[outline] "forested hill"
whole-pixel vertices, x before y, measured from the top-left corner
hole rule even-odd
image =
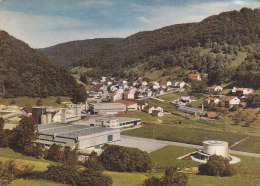
[[[232,11],[209,17],[198,23],[173,25],[152,31],[138,33],[124,39],[110,40],[109,44],[101,46],[96,44],[96,50],[85,50],[84,56],[76,47],[70,43],[61,44],[47,49],[41,49],[40,51],[57,62],[64,56],[66,52],[62,50],[65,46],[72,56],[68,62],[74,66],[83,66],[89,68],[109,69],[109,72],[114,72],[114,75],[126,76],[127,77],[142,75],[146,73],[151,69],[162,70],[161,75],[166,76],[171,74],[175,74],[180,78],[184,77],[187,71],[195,70],[201,73],[208,73],[208,84],[221,83],[225,81],[235,80],[242,84],[248,80],[252,83],[251,87],[256,87],[259,78],[260,32],[260,9],[253,9],[244,8],[239,11]],[[102,38],[98,40],[92,40],[92,46],[98,41],[101,42]],[[88,41],[76,41],[77,44],[90,42]],[[94,48],[86,44],[84,48]],[[55,52],[51,51],[55,48]]]
[[[31,48],[23,42],[11,36],[5,31],[0,31],[0,96],[7,97],[28,96],[35,97],[58,96],[67,96],[71,95],[73,90],[76,86],[75,80],[68,72],[55,64],[48,59],[37,51]]]

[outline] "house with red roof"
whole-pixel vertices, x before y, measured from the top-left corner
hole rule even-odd
[[[135,93],[136,92],[132,92],[126,91],[123,93],[123,99],[134,99]]]
[[[189,74],[188,77],[189,79],[201,81],[201,77],[200,74]]]
[[[163,112],[163,109],[161,107],[154,105],[148,105],[144,107],[143,110],[145,112],[152,114],[152,112],[156,110],[160,112]]]
[[[215,112],[208,112],[207,114],[206,112],[206,117],[210,118],[211,119],[216,119],[218,116],[219,115]]]
[[[241,88],[233,87],[232,92],[232,93],[236,95],[241,96],[247,95],[253,93],[253,89],[247,88]]]
[[[213,86],[209,88],[209,92],[219,92],[223,91],[223,88],[222,87],[217,85],[213,85]]]
[[[234,96],[227,96],[221,99],[221,106],[225,107],[230,108],[236,105],[238,106],[240,103],[241,102],[239,98]]]
[[[153,110],[152,113],[153,116],[160,117],[164,116],[164,113],[160,111],[156,110]]]
[[[210,104],[218,104],[221,100],[215,97],[208,97],[204,99],[203,102],[203,103],[207,105]]]

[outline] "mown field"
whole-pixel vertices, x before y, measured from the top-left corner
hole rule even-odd
[[[159,140],[163,140],[179,142],[187,143],[191,144],[202,145],[203,140],[221,140],[229,142],[229,146],[245,138],[249,135],[233,132],[228,132],[216,130],[212,130],[200,128],[194,128],[184,127],[165,125],[159,125],[153,124],[151,125],[145,126],[141,128],[125,131],[122,132],[122,135],[127,135],[148,138],[154,138]],[[242,150],[248,152],[260,153],[260,136],[250,136],[250,138],[232,148],[234,150]]]
[[[188,172],[189,185],[232,185],[236,186],[237,185],[257,185],[260,181],[259,175],[260,169],[260,158],[256,158],[252,157],[235,155],[243,160],[239,163],[234,165],[237,171],[237,174],[231,177],[224,178],[220,177],[202,176],[196,174],[199,163],[189,160],[177,160],[176,158],[183,155],[196,150],[193,148],[174,146],[171,145],[157,150],[149,154],[152,160],[154,168],[152,171],[145,173],[124,173],[105,171],[105,175],[106,174],[112,177],[113,181],[113,185],[118,186],[132,186],[141,185],[146,178],[154,176],[160,178],[163,174],[164,168],[171,166],[176,166],[185,171]],[[22,155],[11,150],[6,148],[0,148],[0,160],[15,159],[16,164],[20,167],[24,165],[30,164],[35,166],[35,170],[44,171],[51,162],[43,160],[39,160],[35,158]],[[30,186],[52,186],[65,185],[45,180],[29,180],[19,179],[14,181],[10,184],[13,186],[25,186],[23,185]]]
[[[13,102],[14,105],[20,106],[24,107],[23,106],[31,105],[32,106],[36,105],[36,103],[38,99],[42,99],[43,106],[60,106],[60,105],[56,103],[57,97],[51,96],[52,97],[42,98],[36,98],[26,97],[8,98],[1,98],[0,96],[0,104],[9,105]],[[71,98],[69,97],[61,97],[61,101],[63,102],[67,102],[70,101]]]
[[[167,101],[172,101],[177,99],[182,96],[180,93],[173,93],[175,92],[171,93],[159,96],[159,98]]]

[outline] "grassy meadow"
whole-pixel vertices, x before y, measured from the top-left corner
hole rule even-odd
[[[189,160],[178,160],[175,158],[197,150],[193,148],[174,146],[170,145],[152,152],[148,155],[152,158],[154,169],[146,173],[121,173],[117,172],[105,171],[104,173],[112,177],[114,186],[141,186],[144,180],[150,177],[154,176],[160,178],[163,174],[165,168],[171,166],[176,166],[187,173],[189,180],[188,185],[232,185],[257,185],[260,181],[259,175],[260,169],[260,158],[256,158],[247,156],[234,155],[242,159],[240,163],[233,165],[237,172],[234,176],[230,177],[221,177],[203,176],[197,175],[197,167],[199,163]],[[24,165],[35,165],[35,170],[42,171],[46,170],[46,168],[51,162],[49,161],[41,160],[31,157],[25,156],[19,153],[13,152],[12,150],[5,148],[0,148],[0,160],[15,159],[15,162],[20,169]],[[29,180],[19,179],[14,181],[9,185],[16,186],[22,186],[26,185],[31,186],[52,186],[65,185],[58,183],[52,182],[45,180]]]
[[[32,106],[36,105],[36,103],[38,99],[42,99],[43,106],[61,106],[61,105],[56,103],[57,97],[51,96],[52,97],[42,98],[38,98],[26,97],[8,98],[1,98],[0,96],[0,104],[6,105],[10,105],[13,102],[14,105],[20,106],[22,107],[30,105]],[[69,97],[62,97],[61,95],[61,102],[69,102],[71,98]]]
[[[209,129],[185,127],[166,125],[159,125],[154,124],[150,125],[145,125],[144,127],[131,130],[123,131],[122,134],[127,135],[148,138],[154,138],[160,140],[180,142],[192,144],[201,145],[204,140],[220,140],[227,141],[230,146],[240,140],[245,139],[248,135],[236,132],[231,132],[216,130],[211,130]],[[249,136],[249,138],[237,145],[232,148],[234,150],[239,150],[243,151],[256,153],[260,153],[260,136]]]

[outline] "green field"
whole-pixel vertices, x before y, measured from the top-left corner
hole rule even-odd
[[[159,96],[159,98],[167,101],[172,101],[177,99],[182,95],[178,93],[170,93],[168,94],[167,94]]]
[[[198,149],[192,148],[188,148],[176,146],[167,146],[155,151],[154,151],[150,153],[150,156],[154,164],[154,168],[156,169],[160,169],[171,166],[175,166],[181,168],[198,166],[199,164],[200,163],[190,160],[179,160],[175,159],[177,158],[184,155],[194,151]]]
[[[17,179],[19,180],[15,180],[9,185],[12,186],[59,186],[63,185],[61,186],[66,186],[66,184],[57,183],[45,180],[31,180]]]
[[[113,185],[118,186],[129,186],[142,185],[143,181],[147,178],[153,176],[160,178],[163,174],[164,168],[171,166],[176,166],[186,171],[191,172],[187,174],[189,178],[189,185],[232,185],[257,185],[260,181],[258,173],[260,172],[260,158],[255,158],[253,157],[234,155],[242,159],[240,163],[233,165],[237,171],[237,174],[231,177],[222,178],[222,177],[201,176],[196,174],[196,167],[200,164],[190,160],[177,160],[176,158],[180,156],[184,155],[195,150],[194,148],[174,146],[171,145],[157,150],[149,154],[152,160],[154,167],[152,171],[145,173],[121,173],[115,172],[105,171],[105,174],[111,176],[113,180]],[[46,166],[51,162],[48,161],[35,159],[35,158],[26,156],[12,151],[12,150],[4,148],[0,148],[0,160],[12,159],[16,159],[16,165],[19,161],[18,167],[28,164],[33,164],[37,170],[42,171],[46,170]],[[43,185],[50,186],[65,185],[45,180],[27,180],[19,179],[13,181],[11,185],[14,186],[18,185],[39,186]]]
[[[34,170],[41,171],[42,171],[46,170],[48,165],[51,163],[50,161],[37,159],[33,157],[27,156],[25,156],[19,153],[13,151],[13,150],[6,148],[0,148],[0,161],[5,161],[10,159],[14,159],[15,160],[15,164],[20,168],[21,168],[25,165],[32,165],[34,166]]]
[[[122,132],[122,135],[127,135],[148,138],[154,138],[159,140],[163,140],[179,142],[201,145],[204,140],[222,140],[228,142],[230,146],[235,143],[247,137],[249,135],[238,133],[232,132],[228,132],[216,130],[209,130],[201,128],[194,128],[182,127],[166,125],[150,125],[141,128],[125,131]],[[248,152],[260,153],[260,136],[250,136],[250,138],[231,149],[238,150],[242,150]],[[250,144],[251,146],[247,145]]]
[[[132,112],[127,112],[123,114],[118,114],[115,116],[120,117],[138,118],[141,119],[142,122],[153,123],[159,122],[158,121],[157,117],[152,116],[151,114],[139,111],[130,111]]]
[[[36,105],[37,100],[41,98],[22,97],[12,98],[1,98],[0,96],[0,104],[9,105],[10,105],[11,102],[14,101],[14,105],[21,106],[26,106],[30,105],[32,106]],[[52,97],[42,98],[43,106],[62,106],[56,103],[56,101],[57,97],[51,96]],[[68,102],[70,101],[70,97],[62,97],[61,95],[61,101],[64,102]]]

